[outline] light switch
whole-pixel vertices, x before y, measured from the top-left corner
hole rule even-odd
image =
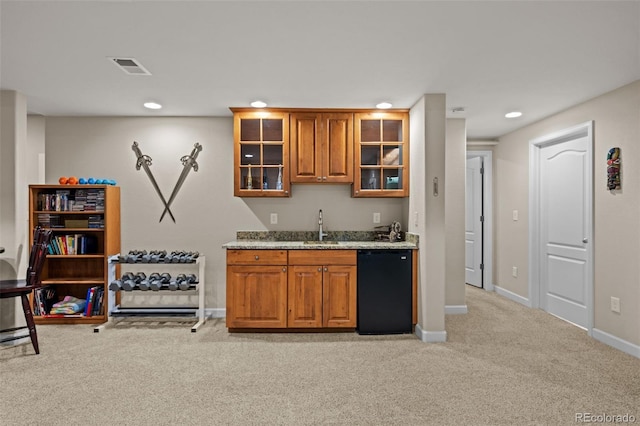
[[[373,223],[375,224],[379,224],[381,220],[380,217],[380,213],[378,212],[374,212],[373,215]]]
[[[278,214],[276,213],[271,213],[270,216],[270,223],[273,224],[277,224],[278,222]]]
[[[512,213],[513,221],[518,221],[518,210],[513,210]]]

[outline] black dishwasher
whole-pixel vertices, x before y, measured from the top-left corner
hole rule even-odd
[[[358,250],[357,267],[357,330],[359,334],[389,334],[412,333],[412,259],[411,250],[382,250]]]

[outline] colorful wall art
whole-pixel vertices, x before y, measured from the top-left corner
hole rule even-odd
[[[609,190],[621,189],[620,166],[621,166],[620,149],[619,147],[614,147],[609,150],[607,157],[607,186]]]

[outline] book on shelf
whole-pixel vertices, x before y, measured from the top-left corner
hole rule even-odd
[[[96,236],[83,234],[66,234],[54,236],[51,241],[48,248],[49,254],[60,255],[96,254],[98,251],[98,241]]]
[[[41,316],[48,314],[50,312],[51,308],[56,301],[56,297],[57,295],[55,286],[43,286],[45,287],[38,288],[34,290],[34,294],[33,307],[34,315]]]
[[[98,188],[89,188],[87,189],[78,189],[74,191],[67,189],[60,189],[55,191],[55,193],[41,193],[38,195],[37,208],[41,211],[89,211],[104,212],[104,205],[105,193],[104,189]]]
[[[87,289],[87,296],[86,303],[84,311],[84,316],[91,316],[98,315],[102,308],[102,304],[104,289],[100,286],[95,286]]]
[[[42,317],[47,318],[80,318],[84,317],[84,314],[44,314],[46,315],[41,315]]]
[[[87,289],[86,303],[84,313],[85,316],[90,316],[92,311],[93,303],[93,299],[95,291],[95,287],[91,287]]]

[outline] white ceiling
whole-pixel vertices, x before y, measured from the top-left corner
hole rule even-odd
[[[467,1],[157,1],[0,1],[0,87],[26,95],[29,113],[48,115],[154,116],[230,116],[229,106],[246,106],[258,97],[273,107],[368,108],[385,99],[398,108],[409,108],[425,93],[446,93],[448,116],[466,118],[468,139],[491,139],[640,78],[640,3],[636,1]],[[129,76],[112,64],[107,57],[135,57],[153,76]],[[159,112],[144,110],[142,102],[152,99],[165,105]],[[507,120],[503,114],[516,108],[525,114],[520,118]],[[465,107],[464,113],[451,113],[453,107]]]

